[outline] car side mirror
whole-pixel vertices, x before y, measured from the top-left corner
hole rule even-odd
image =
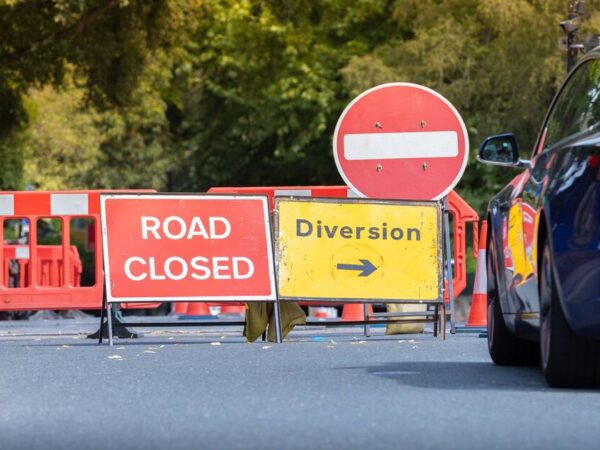
[[[478,157],[480,162],[503,166],[520,167],[519,149],[516,137],[511,133],[506,133],[504,134],[495,135],[485,139],[480,146]]]

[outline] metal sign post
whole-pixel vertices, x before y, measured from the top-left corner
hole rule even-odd
[[[450,308],[450,330],[453,335],[456,331],[455,324],[455,307],[453,287],[453,268],[451,244],[450,231],[450,219],[449,221],[450,213],[447,196],[443,199],[444,225],[445,257],[445,278],[448,291]]]

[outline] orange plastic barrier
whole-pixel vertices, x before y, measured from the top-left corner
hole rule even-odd
[[[38,246],[38,265],[37,278],[39,286],[59,287],[65,284],[62,255],[62,246],[51,245]],[[18,278],[13,280],[13,284],[17,286],[23,287],[31,284],[28,267],[29,265],[29,258],[22,258],[23,253],[28,254],[29,247],[25,245],[4,245],[3,266],[4,278],[5,282],[9,282],[11,274],[9,272],[10,260],[14,260],[19,265]],[[68,271],[74,286],[80,286],[83,266],[76,246],[71,245],[69,248],[71,266]]]
[[[473,254],[476,259],[478,256],[478,226],[479,216],[455,191],[451,191],[448,195],[448,201],[449,211],[452,218],[453,246],[453,294],[455,298],[466,288],[467,282],[467,274],[466,259],[467,255],[466,242],[466,228],[469,221],[472,225],[473,241]],[[445,301],[449,302],[448,290],[446,286],[445,293]]]
[[[454,190],[448,194],[448,204],[450,213],[452,217],[453,239],[453,293],[456,298],[467,286],[466,247],[466,231],[467,223],[471,222],[473,231],[473,246],[475,259],[477,257],[478,239],[478,226],[479,216]],[[294,186],[288,187],[281,186],[277,187],[213,187],[207,192],[218,194],[256,194],[267,195],[271,212],[274,208],[274,196],[285,195],[313,197],[338,198],[355,197],[354,193],[346,186]],[[445,301],[449,302],[448,289],[445,288]]]
[[[105,191],[66,191],[22,192],[0,192],[0,287],[0,311],[39,310],[100,309],[102,305],[103,287],[104,280],[101,239],[100,202],[100,193]],[[90,286],[81,286],[82,264],[77,248],[70,243],[71,229],[71,220],[75,218],[93,219],[93,235],[88,244],[93,246],[94,256],[94,284]],[[42,245],[37,243],[39,219],[56,219],[61,221],[62,245]],[[5,221],[18,219],[29,226],[28,244],[6,244],[4,234]],[[161,303],[149,303],[145,304],[123,305],[138,308],[149,308],[156,307]],[[18,269],[18,274],[10,274],[10,265]]]

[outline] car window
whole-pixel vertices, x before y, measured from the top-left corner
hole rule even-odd
[[[600,124],[600,60],[592,60],[580,67],[570,78],[560,94],[547,121],[538,149],[547,149],[576,139],[597,129]]]

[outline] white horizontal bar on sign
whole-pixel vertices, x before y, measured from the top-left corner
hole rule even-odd
[[[88,215],[88,194],[51,194],[51,215]]]
[[[302,190],[286,189],[278,189],[274,191],[274,195],[277,196],[295,196],[310,197],[311,195],[311,190],[307,189]]]
[[[355,134],[348,134],[344,136],[344,157],[348,160],[398,159],[431,158],[454,157],[458,155],[458,134],[454,131],[434,131],[432,132],[375,133]]]
[[[7,216],[14,216],[14,194],[2,194],[0,197],[0,215]]]

